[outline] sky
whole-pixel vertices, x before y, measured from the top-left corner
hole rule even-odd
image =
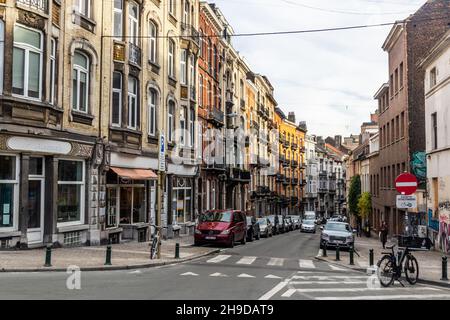
[[[280,107],[286,114],[290,111],[295,111],[297,121],[306,121],[309,134],[324,136],[359,134],[362,122],[370,121],[370,113],[376,111],[377,103],[373,98],[376,92],[388,79],[388,57],[381,47],[392,26],[385,26],[358,30],[338,31],[319,33],[263,36],[257,37],[233,37],[233,45],[249,65],[253,72],[266,75],[274,87],[274,95]],[[299,30],[374,24],[403,20],[422,6],[426,0],[209,0],[218,6],[236,33],[269,32]]]

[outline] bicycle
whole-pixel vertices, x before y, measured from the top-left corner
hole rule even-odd
[[[152,260],[157,258],[161,243],[161,231],[162,229],[166,229],[168,227],[162,227],[152,224],[151,226],[155,228],[155,236],[154,234],[150,247],[151,245],[150,252],[150,259],[152,259]]]
[[[406,279],[412,286],[417,283],[419,275],[419,266],[417,260],[411,253],[412,250],[408,247],[403,250],[398,250],[398,260],[395,254],[394,249],[396,245],[391,246],[385,247],[392,252],[381,252],[385,255],[378,261],[377,266],[378,279],[383,287],[387,287],[394,283],[395,279],[404,287],[403,283],[400,280],[403,271],[405,273]]]

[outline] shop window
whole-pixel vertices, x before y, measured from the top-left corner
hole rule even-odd
[[[57,219],[58,223],[84,223],[84,210],[85,196],[84,198],[85,190],[85,165],[83,161],[69,160],[58,160],[58,187],[57,210]]]
[[[15,204],[18,200],[18,164],[16,156],[0,155],[0,230],[7,228],[14,228],[15,226],[16,215]]]
[[[147,221],[146,208],[145,185],[135,185],[133,186],[120,187],[120,198],[119,202],[120,204],[120,224],[127,224],[146,223]],[[136,181],[132,182],[136,184]]]

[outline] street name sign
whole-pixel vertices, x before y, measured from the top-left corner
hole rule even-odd
[[[414,195],[397,195],[396,207],[399,209],[410,209],[417,208],[417,197]]]
[[[417,178],[413,175],[409,173],[403,173],[398,176],[395,181],[395,186],[398,192],[402,194],[403,195],[411,195],[415,193],[417,189],[418,185],[418,183]]]

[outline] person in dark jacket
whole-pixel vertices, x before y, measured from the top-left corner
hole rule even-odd
[[[383,220],[380,230],[380,239],[382,243],[383,247],[384,250],[387,241],[388,231],[388,226],[386,222],[384,221]]]

